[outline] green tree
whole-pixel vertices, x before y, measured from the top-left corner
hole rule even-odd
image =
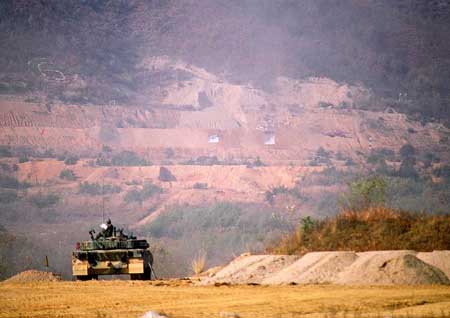
[[[350,183],[348,193],[344,193],[341,198],[341,203],[345,209],[356,210],[364,209],[368,208],[372,206],[382,206],[385,204],[386,190],[387,185],[386,180],[378,176],[374,176],[356,181]]]

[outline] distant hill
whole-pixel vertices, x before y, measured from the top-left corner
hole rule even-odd
[[[116,1],[112,0],[70,1],[45,0],[37,2],[5,0],[0,5],[0,31],[3,35],[0,47],[0,93],[38,90],[67,101],[82,103],[103,103],[112,99],[122,103],[136,103],[146,86],[159,84],[165,76],[141,68],[140,63],[145,56],[168,55],[205,68],[211,72],[223,75],[232,82],[252,82],[259,87],[270,88],[274,79],[280,75],[294,78],[317,77],[328,77],[339,82],[362,83],[397,110],[448,123],[450,119],[448,80],[450,76],[450,45],[447,32],[450,21],[450,7],[447,1],[390,1],[386,0],[344,1],[313,0],[307,1],[191,1]],[[83,93],[77,95],[69,92],[75,88],[65,86],[62,74],[66,77],[77,76],[83,80],[76,88]]]

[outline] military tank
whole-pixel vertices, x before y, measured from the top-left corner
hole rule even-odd
[[[76,280],[85,280],[98,279],[98,275],[110,275],[129,274],[131,280],[151,280],[155,275],[153,269],[153,257],[149,249],[149,243],[145,240],[139,240],[134,236],[124,234],[122,229],[118,230],[112,225],[110,219],[106,224],[102,224],[103,230],[94,237],[95,231],[92,229],[89,233],[92,239],[76,243],[76,249],[72,254],[72,269],[73,275]]]

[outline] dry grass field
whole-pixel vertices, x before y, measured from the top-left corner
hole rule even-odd
[[[221,317],[220,312],[235,312],[241,317],[354,317],[450,317],[450,287],[436,286],[359,287],[349,287],[329,285],[289,286],[272,287],[258,286],[212,286],[202,287],[192,286],[189,281],[156,281],[150,282],[118,281],[62,282],[0,283],[0,317],[140,317],[150,309],[165,314],[169,317]]]

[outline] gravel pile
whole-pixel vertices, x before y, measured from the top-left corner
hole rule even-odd
[[[29,270],[22,272],[4,281],[4,282],[11,283],[17,283],[38,282],[47,282],[60,281],[61,277],[60,276],[50,272],[39,271],[35,270]]]
[[[238,284],[260,283],[270,285],[278,285],[295,283],[300,284],[323,284],[360,285],[413,285],[417,284],[444,285],[449,285],[450,263],[450,251],[438,251],[427,253],[418,253],[414,251],[378,251],[358,253],[352,252],[317,252],[309,253],[300,258],[295,256],[277,255],[242,255],[220,270],[216,274],[202,280],[201,284],[227,283]]]

